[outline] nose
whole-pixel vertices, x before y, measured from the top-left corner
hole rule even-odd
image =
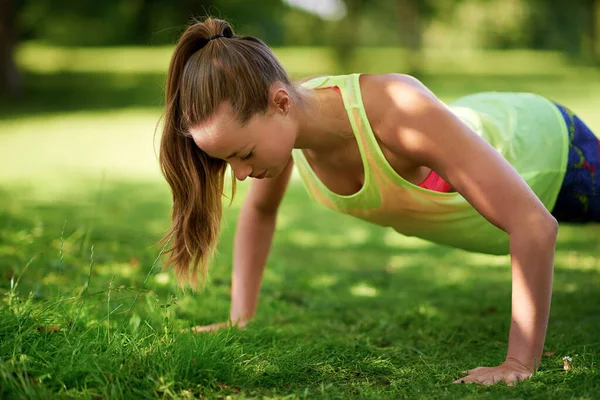
[[[251,167],[246,165],[240,164],[234,166],[234,164],[230,164],[235,176],[238,180],[243,181],[251,174],[252,169]]]

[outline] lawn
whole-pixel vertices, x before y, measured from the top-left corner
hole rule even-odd
[[[228,315],[232,244],[236,218],[248,184],[243,182],[231,207],[226,209],[223,234],[206,289],[196,293],[177,289],[171,272],[163,272],[157,241],[169,226],[170,193],[158,170],[155,152],[163,84],[170,48],[64,49],[28,44],[18,54],[29,95],[17,100],[0,99],[0,398],[41,398],[129,399],[136,398],[262,398],[285,399],[314,398],[487,398],[592,399],[600,394],[600,313],[600,226],[561,226],[557,248],[553,301],[543,364],[535,377],[514,387],[499,385],[488,387],[450,384],[465,369],[501,363],[505,355],[510,317],[510,265],[509,258],[472,254],[408,238],[345,216],[335,214],[313,204],[296,178],[282,205],[273,249],[265,273],[257,319],[246,329],[199,335],[179,332],[182,328],[226,320]],[[600,71],[577,65],[556,53],[519,52],[466,53],[460,57],[434,52],[426,53],[426,73],[421,79],[445,101],[478,90],[536,91],[570,107],[600,132]],[[277,53],[294,76],[351,71],[337,71],[327,49],[277,49]],[[361,51],[355,70],[376,73],[402,70],[402,54],[390,48]],[[572,370],[564,371],[562,358],[569,355]]]

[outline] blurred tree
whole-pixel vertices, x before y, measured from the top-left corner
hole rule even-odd
[[[376,23],[369,25],[380,29],[384,35],[370,35],[383,38],[378,41],[387,46],[397,46],[408,50],[408,68],[405,72],[414,76],[423,75],[424,63],[422,52],[423,48],[423,33],[426,25],[430,20],[447,11],[449,7],[449,3],[432,0],[397,0],[393,2],[386,0],[345,0],[347,11],[346,17],[339,21],[335,36],[336,53],[340,67],[345,68],[350,64],[358,46],[368,44],[368,40],[363,39],[364,35],[361,29],[365,19],[372,19]],[[391,18],[392,24],[386,24]]]
[[[528,0],[532,10],[531,21],[527,26],[529,41],[524,45],[538,49],[550,49],[563,51],[577,58],[598,59],[599,53],[600,1],[596,0]]]
[[[589,10],[590,20],[589,27],[590,25],[589,34],[589,53],[592,59],[596,64],[600,66],[600,0],[589,0]]]
[[[25,38],[41,40],[52,44],[61,45],[95,46],[100,45],[148,44],[155,45],[174,43],[185,27],[194,18],[199,18],[209,15],[226,19],[233,23],[237,30],[249,35],[261,36],[280,44],[283,36],[281,12],[285,7],[281,0],[262,0],[258,2],[251,2],[240,0],[229,0],[225,2],[219,2],[215,0],[105,0],[101,1],[85,0],[31,0],[25,3],[19,13],[19,21],[24,30]]]
[[[398,17],[398,26],[404,46],[409,50],[408,57],[408,73],[416,77],[420,77],[423,73],[424,63],[422,51],[423,49],[423,23],[425,19],[428,19],[435,15],[435,8],[431,6],[428,1],[418,0],[398,0],[398,9],[397,13]]]
[[[346,8],[346,16],[338,21],[334,34],[333,42],[335,50],[336,58],[339,67],[341,71],[348,71],[349,66],[355,55],[355,52],[359,44],[361,15],[366,7],[368,7],[373,0],[345,0]]]
[[[560,50],[576,56],[587,55],[600,61],[600,0],[464,0],[446,1],[424,0],[343,0],[347,15],[339,21],[322,19],[314,14],[292,8],[282,0],[263,0],[255,2],[243,0],[32,0],[0,0],[0,90],[18,90],[19,84],[12,56],[17,39],[42,41],[54,45],[116,45],[133,44],[150,45],[173,44],[192,17],[211,15],[229,20],[237,32],[259,37],[272,46],[295,44],[334,46],[340,70],[348,71],[359,46],[394,46],[408,50],[408,68],[405,72],[419,76],[425,68],[422,53],[425,42],[425,35],[433,24],[446,26],[438,37],[449,33],[456,35],[455,43],[476,46],[499,48],[531,48]],[[452,20],[457,11],[464,11],[459,22]]]
[[[21,89],[21,84],[19,75],[14,61],[13,52],[16,40],[15,23],[15,16],[16,12],[14,0],[0,0],[0,93],[18,94]]]
[[[213,0],[104,0],[100,2],[91,0],[78,1],[74,0],[31,0],[25,3],[19,13],[19,22],[23,29],[25,38],[41,40],[50,44],[72,46],[86,46],[136,44],[159,44],[172,43],[179,33],[181,28],[195,15],[203,15],[213,4]]]

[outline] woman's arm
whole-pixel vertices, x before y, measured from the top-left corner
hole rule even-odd
[[[531,373],[540,363],[548,321],[552,288],[554,253],[558,227],[557,222],[525,182],[508,162],[490,145],[469,128],[426,88],[414,78],[401,75],[389,75],[383,90],[387,91],[386,101],[394,105],[379,129],[380,140],[397,155],[411,160],[417,165],[424,165],[434,170],[454,188],[491,223],[509,234],[513,281],[512,286],[512,314],[507,361],[502,366],[474,371],[463,380],[484,383],[493,383],[500,380],[511,382]]]
[[[241,210],[235,236],[232,281],[232,300],[230,317],[232,324],[244,323],[255,315],[263,272],[271,246],[276,223],[278,208],[287,188],[293,167],[293,162],[291,158],[288,164],[279,176],[271,179],[255,180],[252,184]]]
[[[293,162],[291,158],[281,174],[274,178],[253,181],[241,209],[237,225],[234,243],[230,321],[204,326],[198,326],[192,329],[198,332],[218,330],[231,324],[242,327],[255,315],[264,268],[266,264],[275,229],[278,209],[287,188],[293,168]]]

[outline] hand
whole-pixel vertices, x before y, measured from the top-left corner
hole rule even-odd
[[[512,386],[517,383],[530,377],[534,372],[515,359],[511,358],[507,358],[505,362],[496,367],[479,367],[466,372],[468,375],[453,382],[454,383],[475,383],[487,385],[491,385],[500,382],[505,382],[507,385]]]
[[[233,326],[231,321],[227,321],[225,322],[217,323],[209,325],[203,326],[197,326],[190,328],[182,329],[181,332],[184,333],[190,331],[194,333],[209,332],[214,332],[224,328],[229,328]],[[234,325],[239,328],[243,328],[247,325],[248,321],[244,320],[240,320]]]

